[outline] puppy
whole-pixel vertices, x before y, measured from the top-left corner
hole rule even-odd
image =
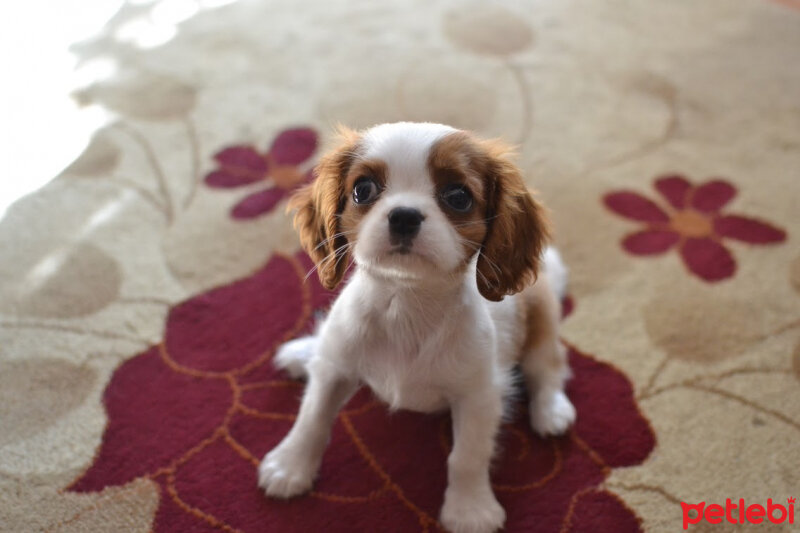
[[[517,167],[508,160],[508,148],[495,141],[486,141],[444,125],[427,123],[382,124],[360,133],[342,129],[340,145],[324,156],[317,167],[315,181],[299,191],[289,200],[303,247],[316,263],[320,280],[328,290],[338,286],[353,259],[356,269],[315,334],[283,344],[274,361],[295,377],[307,377],[308,381],[296,422],[282,442],[265,456],[259,468],[259,484],[270,497],[288,498],[310,490],[338,411],[363,382],[392,408],[429,412],[451,409],[454,445],[447,461],[449,479],[439,520],[451,532],[488,532],[502,528],[506,515],[493,494],[488,473],[505,400],[512,387],[512,369],[519,364],[530,393],[530,423],[539,435],[561,434],[575,421],[576,412],[563,390],[569,371],[564,347],[558,342],[559,303],[552,282],[564,289],[566,271],[554,249],[545,249],[549,231],[544,210],[528,192]],[[547,273],[538,270],[543,257]]]

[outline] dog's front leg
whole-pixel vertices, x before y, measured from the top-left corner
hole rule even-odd
[[[259,468],[259,485],[270,497],[287,498],[306,492],[310,489],[320,465],[323,453],[330,436],[331,427],[339,410],[357,388],[357,382],[342,375],[335,366],[317,357],[308,363],[309,379],[295,424],[281,443],[264,457]]]
[[[490,482],[489,471],[496,435],[502,416],[502,393],[498,388],[487,385],[483,392],[471,391],[451,404],[453,427],[453,448],[448,459],[448,485],[440,518],[443,525],[453,533],[475,533],[492,532],[502,527],[505,520],[505,512],[494,496]]]

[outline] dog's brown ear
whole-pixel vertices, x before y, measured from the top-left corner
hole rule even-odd
[[[543,206],[535,200],[526,187],[517,166],[508,159],[511,150],[505,145],[496,141],[483,141],[481,145],[486,155],[484,174],[487,203],[487,232],[477,262],[477,282],[480,293],[489,300],[500,301],[505,296],[519,292],[536,279],[541,254],[550,236],[548,220]]]
[[[334,289],[341,281],[348,266],[350,253],[346,237],[340,231],[339,216],[344,208],[346,199],[344,188],[346,176],[353,159],[359,136],[354,131],[342,127],[338,129],[339,144],[323,156],[314,171],[315,178],[313,182],[295,192],[289,200],[287,211],[295,210],[294,225],[299,234],[301,243],[304,249],[316,264],[319,278],[323,286],[328,289]]]

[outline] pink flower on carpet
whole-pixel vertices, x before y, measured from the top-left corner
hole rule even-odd
[[[787,232],[768,223],[740,215],[722,213],[721,209],[738,193],[733,185],[723,179],[714,179],[699,185],[694,185],[681,175],[669,175],[655,180],[655,187],[668,203],[664,208],[647,198],[633,191],[618,191],[607,194],[603,199],[606,206],[617,214],[628,219],[646,223],[645,227],[626,236],[622,241],[622,247],[633,255],[656,255],[677,248],[687,268],[694,274],[709,283],[732,277],[737,263],[728,248],[723,245],[723,239],[732,239],[750,244],[769,244],[785,241]]]
[[[218,152],[214,157],[220,166],[205,177],[205,183],[212,188],[233,188],[251,185],[260,182],[266,182],[267,186],[247,196],[233,207],[231,214],[234,218],[241,219],[253,218],[270,211],[286,196],[294,190],[312,179],[312,170],[301,171],[300,166],[311,158],[317,147],[318,137],[315,131],[309,128],[295,128],[282,131],[274,140],[268,152],[263,155],[251,146],[244,145],[228,147]]]

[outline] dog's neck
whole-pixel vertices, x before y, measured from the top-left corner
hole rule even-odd
[[[477,290],[469,285],[467,273],[462,272],[450,275],[421,278],[411,278],[392,276],[376,270],[359,266],[358,274],[363,277],[376,305],[382,307],[399,306],[408,313],[430,315],[432,311],[444,314],[455,306],[459,307],[465,305],[470,293]]]

